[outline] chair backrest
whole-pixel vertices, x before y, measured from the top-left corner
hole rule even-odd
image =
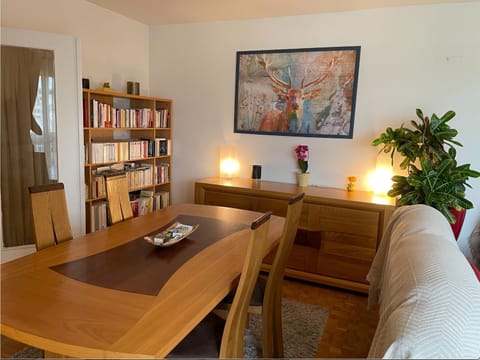
[[[300,220],[305,193],[300,193],[289,200],[285,222],[281,238],[270,270],[265,289],[262,312],[263,316],[263,357],[283,357],[282,325],[281,322],[281,303],[283,279],[287,261],[293,246]]]
[[[125,173],[122,174],[108,175],[106,177],[106,188],[108,207],[109,210],[111,223],[114,224],[133,217],[133,212],[130,203],[127,178]]]
[[[289,200],[286,214],[285,223],[280,241],[268,277],[266,289],[266,295],[269,290],[281,288],[281,286],[277,286],[282,280],[284,275],[286,264],[294,242],[299,224],[303,205],[304,193],[300,193]]]
[[[268,234],[270,219],[272,212],[268,212],[250,224],[251,225],[250,238],[244,264],[233,302],[227,317],[221,343],[220,352],[220,358],[242,358],[244,347],[244,332],[247,324],[249,303],[251,298],[260,269],[264,254],[265,244]]]
[[[57,244],[69,240],[73,239],[69,218],[63,182],[43,185],[33,186],[29,187],[30,198],[32,213],[35,240],[37,251]]]

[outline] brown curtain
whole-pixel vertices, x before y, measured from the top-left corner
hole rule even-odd
[[[35,180],[35,174],[41,164],[35,164],[33,148],[29,130],[41,135],[41,129],[32,115],[37,94],[39,75],[42,68],[51,67],[53,72],[53,51],[9,46],[2,46],[1,57],[1,192],[3,233],[4,245],[7,247],[34,243],[28,187],[42,180]]]

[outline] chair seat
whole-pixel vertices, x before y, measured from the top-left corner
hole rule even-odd
[[[218,358],[225,321],[213,313],[210,313],[191,331],[187,337],[183,339],[167,357],[172,358]]]

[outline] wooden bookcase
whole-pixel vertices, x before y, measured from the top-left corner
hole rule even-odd
[[[364,191],[349,192],[343,189],[328,188],[315,186],[299,187],[293,184],[247,179],[238,179],[229,180],[216,177],[196,181],[195,186],[195,203],[225,206],[264,212],[271,210],[275,215],[286,216],[288,199],[303,191],[305,195],[300,223],[294,245],[287,264],[286,275],[295,278],[362,292],[368,292],[367,275],[387,223],[395,209],[394,200],[390,198],[376,197],[372,193]],[[274,255],[270,254],[265,260],[263,268],[268,270]]]
[[[168,206],[170,202],[171,182],[172,100],[106,91],[83,89],[83,116],[85,160],[86,208],[86,232],[92,232],[106,226],[107,214],[104,178],[104,174],[124,170],[129,181],[130,195],[132,199],[141,195],[153,195],[152,201],[147,201],[143,198],[134,202],[142,207],[139,212],[155,209]]]

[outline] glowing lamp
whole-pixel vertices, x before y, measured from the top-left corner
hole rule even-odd
[[[393,183],[392,178],[394,174],[400,174],[401,172],[397,165],[398,159],[394,158],[392,163],[392,159],[389,154],[384,152],[380,152],[377,156],[376,161],[376,166],[375,171],[372,172],[368,178],[368,185],[375,195],[386,196],[389,190],[391,190]]]
[[[393,175],[393,171],[391,166],[377,166],[376,170],[370,175],[368,183],[369,183],[369,186],[374,193],[378,195],[386,195],[391,188],[393,183],[391,179]]]
[[[239,163],[237,159],[236,152],[235,148],[231,146],[222,146],[220,149],[220,161],[219,163],[220,177],[231,179],[237,175],[239,170]]]

